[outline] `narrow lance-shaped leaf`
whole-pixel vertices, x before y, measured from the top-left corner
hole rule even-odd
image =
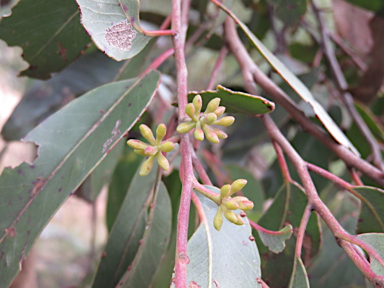
[[[261,278],[260,259],[257,247],[251,236],[251,228],[247,219],[243,218],[245,224],[240,226],[231,223],[225,219],[220,231],[216,230],[213,225],[213,221],[217,211],[218,207],[214,202],[197,192],[196,193],[200,200],[204,210],[204,216],[199,227],[188,242],[188,255],[190,262],[187,268],[187,283],[192,287],[200,287],[193,284],[208,288],[219,287],[243,288],[252,287],[262,287],[256,282],[256,278]],[[219,193],[220,189],[210,186],[206,187],[215,193]],[[241,211],[237,209],[237,214]]]
[[[149,287],[151,283],[156,271],[159,267],[161,259],[167,248],[170,239],[172,219],[172,207],[167,190],[164,184],[160,181],[159,189],[155,196],[149,217],[149,221],[141,244],[137,254],[131,266],[121,280],[119,284],[121,288],[126,288]],[[152,174],[156,174],[153,171]]]
[[[80,17],[77,5],[74,1],[68,0],[42,0],[38,1],[30,0],[24,0],[16,5],[11,16],[3,19],[0,23],[0,38],[7,42],[9,46],[19,46],[23,48],[23,58],[30,64],[29,68],[21,73],[22,76],[27,76],[42,79],[49,79],[50,73],[60,71],[77,58],[91,41],[89,37],[80,24]]]
[[[203,102],[203,111],[207,104],[213,99],[217,97],[221,99],[220,105],[225,106],[228,113],[239,113],[252,115],[256,115],[269,113],[273,111],[275,107],[274,103],[260,96],[257,96],[242,92],[233,91],[218,84],[216,91],[212,90],[203,91],[197,92],[194,91],[189,93],[188,98],[190,103],[197,94],[200,94],[202,98]]]
[[[156,177],[156,173],[151,173],[146,177],[140,176],[138,166],[124,200],[121,206],[120,211],[109,235],[109,239],[107,243],[93,283],[93,288],[102,288],[115,287],[119,282],[121,278],[127,270],[128,267],[132,262],[140,245],[140,240],[143,236],[148,218],[147,212],[150,199],[153,197],[153,191]]]
[[[103,0],[99,1],[93,0],[77,0],[82,15],[81,20],[84,27],[98,48],[103,51],[109,56],[118,61],[131,58],[140,52],[149,41],[151,37],[146,36],[140,26],[139,19],[139,0]]]
[[[140,78],[128,80],[105,85],[89,92],[75,100],[53,115],[37,127],[26,137],[25,141],[34,141],[39,147],[39,156],[33,165],[24,163],[14,169],[6,168],[0,178],[0,189],[3,199],[0,205],[0,280],[0,288],[7,287],[19,269],[19,263],[28,253],[37,237],[54,213],[68,197],[85,179],[107,154],[113,145],[122,138],[125,132],[131,128],[144,111],[151,100],[158,86],[160,77],[158,72],[152,71]]]
[[[290,281],[289,288],[309,288],[309,282],[306,270],[301,258],[295,257],[295,261],[293,267],[292,275]]]
[[[220,4],[221,7],[231,16],[244,32],[249,39],[269,63],[280,75],[296,92],[303,100],[311,105],[315,113],[324,126],[336,141],[351,150],[357,155],[360,154],[350,141],[320,104],[313,96],[309,89],[274,55],[270,52],[258,38],[253,34],[251,30],[230,11]]]

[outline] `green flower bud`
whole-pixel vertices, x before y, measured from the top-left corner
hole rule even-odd
[[[155,155],[158,151],[158,148],[153,146],[148,146],[144,151],[144,155],[147,156],[151,156]]]
[[[196,117],[199,117],[200,115],[201,110],[202,106],[202,99],[200,95],[196,95],[193,100],[193,102],[192,102],[195,108],[195,113]]]
[[[160,152],[157,155],[157,159],[160,167],[164,169],[166,171],[170,170],[169,169],[169,163],[166,157]]]
[[[192,104],[194,103],[189,103],[186,105],[185,112],[192,120],[196,121],[198,120],[195,114],[196,113],[196,109],[194,105]]]
[[[238,215],[232,211],[228,209],[225,209],[223,206],[224,214],[225,218],[229,221],[235,224],[237,224],[238,220],[239,219],[235,216]]]
[[[241,201],[237,202],[238,205],[241,210],[246,211],[253,209],[254,205],[255,204],[251,201],[250,200],[246,201]]]
[[[217,119],[217,118],[216,114],[212,113],[209,113],[205,115],[204,120],[206,124],[210,125],[216,121]]]
[[[161,124],[157,127],[156,132],[156,144],[159,145],[164,137],[165,137],[166,133],[166,126],[163,124]]]
[[[239,206],[237,202],[232,199],[223,199],[222,203],[229,209],[231,210],[235,210],[239,209]]]
[[[214,122],[213,125],[218,125],[222,126],[227,127],[233,124],[235,120],[236,119],[232,116],[227,116],[225,117],[224,117]]]
[[[231,193],[229,194],[233,195],[232,194],[237,192],[241,190],[247,183],[247,180],[243,179],[239,179],[235,181],[234,181],[231,186]]]
[[[229,136],[226,133],[219,129],[214,127],[210,127],[212,131],[213,130],[215,132],[219,139],[225,139]]]
[[[219,143],[219,139],[215,132],[207,125],[202,125],[202,128],[206,137],[210,142],[215,143]]]
[[[170,152],[174,149],[175,145],[173,142],[168,141],[163,143],[158,146],[158,149],[163,152]]]
[[[149,145],[139,140],[133,139],[131,139],[127,141],[128,146],[137,150],[142,150],[146,149]]]
[[[139,174],[140,176],[144,176],[148,175],[151,170],[152,170],[155,158],[155,156],[150,156],[142,165]]]
[[[219,106],[220,102],[221,99],[219,98],[215,98],[211,100],[208,104],[206,109],[204,113],[206,114],[214,112]]]
[[[237,222],[233,222],[234,224],[239,225],[243,225],[244,223],[244,222],[240,215],[239,215],[235,213],[234,213],[237,219]]]
[[[220,231],[223,221],[222,209],[221,206],[219,206],[213,222],[214,226],[217,231]]]
[[[204,133],[201,127],[200,122],[197,122],[196,124],[196,128],[194,132],[194,136],[196,140],[201,141],[205,140],[204,139]]]
[[[184,122],[179,124],[176,130],[177,130],[178,133],[183,134],[188,132],[193,129],[196,126],[196,122],[192,122],[194,121],[190,122]]]
[[[225,112],[226,108],[223,106],[219,106],[214,112],[217,116],[218,117],[219,117]]]
[[[144,138],[148,140],[151,145],[156,145],[156,141],[152,132],[150,128],[144,124],[141,124],[139,127],[142,135],[143,135]]]
[[[228,197],[229,194],[231,189],[231,185],[227,184],[223,186],[222,186],[220,190],[221,199],[223,199],[227,197]]]
[[[135,149],[134,152],[139,155],[143,156],[147,156],[144,154],[144,150],[139,149]]]

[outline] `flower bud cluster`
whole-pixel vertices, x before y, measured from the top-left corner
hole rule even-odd
[[[229,221],[237,225],[243,225],[244,223],[241,216],[233,212],[233,210],[240,209],[244,211],[251,210],[254,206],[253,202],[246,197],[242,196],[237,196],[232,198],[231,195],[239,191],[247,184],[247,180],[243,179],[239,179],[230,184],[224,185],[220,191],[220,203],[218,210],[214,219],[214,226],[216,230],[220,231],[223,221],[223,215]]]
[[[142,156],[147,156],[148,158],[142,165],[139,173],[142,177],[146,175],[152,170],[154,162],[156,157],[160,167],[167,171],[169,170],[169,163],[165,156],[164,156],[162,152],[171,152],[174,148],[175,144],[169,141],[161,142],[166,134],[166,127],[164,124],[160,124],[157,128],[156,133],[156,140],[150,128],[143,124],[139,126],[142,136],[151,144],[145,143],[139,140],[133,139],[128,140],[127,143],[129,146],[135,149],[134,152]]]
[[[218,119],[225,111],[225,107],[219,106],[220,102],[220,98],[215,98],[211,100],[208,104],[206,109],[204,113],[201,113],[202,105],[202,99],[200,95],[194,96],[193,102],[186,105],[185,112],[192,119],[178,125],[177,132],[182,134],[190,131],[195,128],[194,137],[199,141],[204,140],[204,135],[210,142],[215,143],[219,143],[219,139],[224,139],[228,137],[226,133],[221,130],[217,128],[211,127],[211,125],[218,125],[226,127],[232,125],[235,119],[231,116],[227,116],[220,119]]]

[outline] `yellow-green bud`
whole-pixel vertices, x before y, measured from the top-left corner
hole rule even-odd
[[[214,226],[217,231],[220,231],[223,221],[222,209],[221,206],[219,206],[213,222]]]
[[[162,139],[165,137],[166,133],[166,126],[163,124],[161,124],[157,127],[156,132],[156,143],[157,145],[161,143]]]
[[[145,156],[144,151],[144,150],[139,149],[135,149],[134,152],[139,155],[144,156]]]
[[[204,133],[201,127],[200,122],[197,122],[196,124],[196,128],[194,132],[194,136],[196,140],[201,141],[205,140],[204,139]]]
[[[194,103],[189,103],[186,105],[185,112],[192,120],[197,121],[197,118],[195,114],[196,110],[194,105],[192,104]]]
[[[240,215],[239,215],[235,213],[236,219],[237,217],[237,222],[233,222],[234,224],[239,225],[243,225],[244,223],[244,222]]]
[[[226,198],[229,194],[231,189],[231,185],[227,184],[223,186],[222,186],[220,190],[220,194],[221,198],[222,199]]]
[[[139,127],[142,135],[143,135],[144,138],[148,140],[151,145],[156,145],[156,141],[152,132],[150,128],[144,124],[141,124]]]
[[[239,209],[239,206],[237,202],[232,199],[223,199],[222,203],[228,208],[228,209],[233,210]]]
[[[196,122],[192,122],[194,121],[190,122],[184,122],[179,124],[176,130],[177,130],[178,133],[183,134],[188,132],[193,129],[196,126]]]
[[[201,110],[202,106],[202,99],[200,95],[196,95],[193,100],[193,102],[192,102],[195,108],[195,113],[196,117],[199,117],[200,115]]]
[[[233,124],[235,120],[236,119],[232,116],[227,116],[225,117],[224,117],[214,122],[213,125],[218,125],[222,126],[227,127]]]
[[[214,112],[217,116],[218,117],[219,117],[225,112],[226,108],[223,106],[219,106]]]
[[[224,215],[227,220],[235,224],[237,224],[238,220],[239,219],[235,216],[238,215],[232,211],[228,209],[223,209],[224,211]]]
[[[157,147],[149,146],[144,150],[144,155],[147,156],[151,156],[155,155],[158,151],[158,148]]]
[[[127,141],[128,146],[137,150],[142,150],[146,149],[149,145],[139,140],[133,139],[131,139]]]
[[[160,167],[162,168],[166,171],[170,170],[169,169],[169,163],[166,157],[160,152],[159,152],[157,156],[158,162]]]
[[[140,176],[144,176],[148,175],[151,170],[152,170],[155,158],[155,156],[150,156],[142,165],[139,174]]]
[[[213,143],[219,143],[219,139],[215,132],[207,125],[202,125],[202,128],[207,139],[208,140]]]
[[[214,127],[210,127],[212,131],[213,130],[215,132],[219,139],[225,139],[229,136],[226,133],[219,129]]]
[[[219,98],[215,98],[211,100],[208,104],[206,109],[204,113],[206,114],[214,112],[219,106],[220,102],[221,99]]]
[[[241,210],[246,211],[253,209],[254,205],[255,204],[251,201],[250,200],[246,201],[241,201],[237,202],[238,205]]]
[[[216,121],[217,119],[217,118],[216,114],[212,113],[209,113],[205,115],[204,120],[206,124],[210,125]]]
[[[173,142],[168,141],[163,143],[158,146],[158,149],[163,152],[170,152],[174,149],[175,145]]]
[[[243,179],[239,179],[235,181],[234,181],[231,186],[231,194],[235,193],[239,191],[247,184],[247,180]]]

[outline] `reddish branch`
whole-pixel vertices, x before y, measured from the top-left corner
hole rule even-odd
[[[238,62],[242,71],[244,78],[246,90],[250,93],[254,93],[256,88],[256,83],[271,95],[309,132],[333,151],[349,166],[355,167],[382,184],[384,183],[381,171],[371,165],[358,157],[344,147],[338,144],[311,122],[303,114],[281,89],[276,86],[270,79],[263,74],[253,62],[240,40],[238,36],[232,19],[228,18],[225,22],[225,37],[230,50],[234,55]],[[370,281],[376,287],[383,287],[382,282],[383,276],[379,276],[374,273],[361,258],[350,242],[356,243],[356,238],[348,234],[339,223],[328,208],[319,197],[308,170],[307,164],[282,134],[268,114],[260,117],[272,142],[278,144],[294,166],[299,176],[307,197],[308,203],[299,229],[300,233],[298,239],[299,242],[296,247],[296,254],[300,254],[302,239],[311,209],[315,210],[324,221],[335,236],[339,237],[338,243],[346,252],[351,259]],[[366,250],[371,248],[365,246]]]
[[[239,65],[243,75],[245,89],[252,94],[257,94],[256,83],[279,104],[283,106],[286,111],[295,119],[302,128],[313,136],[336,154],[339,158],[343,160],[348,167],[353,167],[357,170],[360,171],[384,187],[384,176],[383,172],[361,158],[345,147],[339,144],[324,132],[325,131],[312,122],[304,114],[290,98],[287,94],[283,91],[257,67],[240,40],[235,27],[233,20],[228,17],[225,23],[225,39],[230,50],[236,59]]]

